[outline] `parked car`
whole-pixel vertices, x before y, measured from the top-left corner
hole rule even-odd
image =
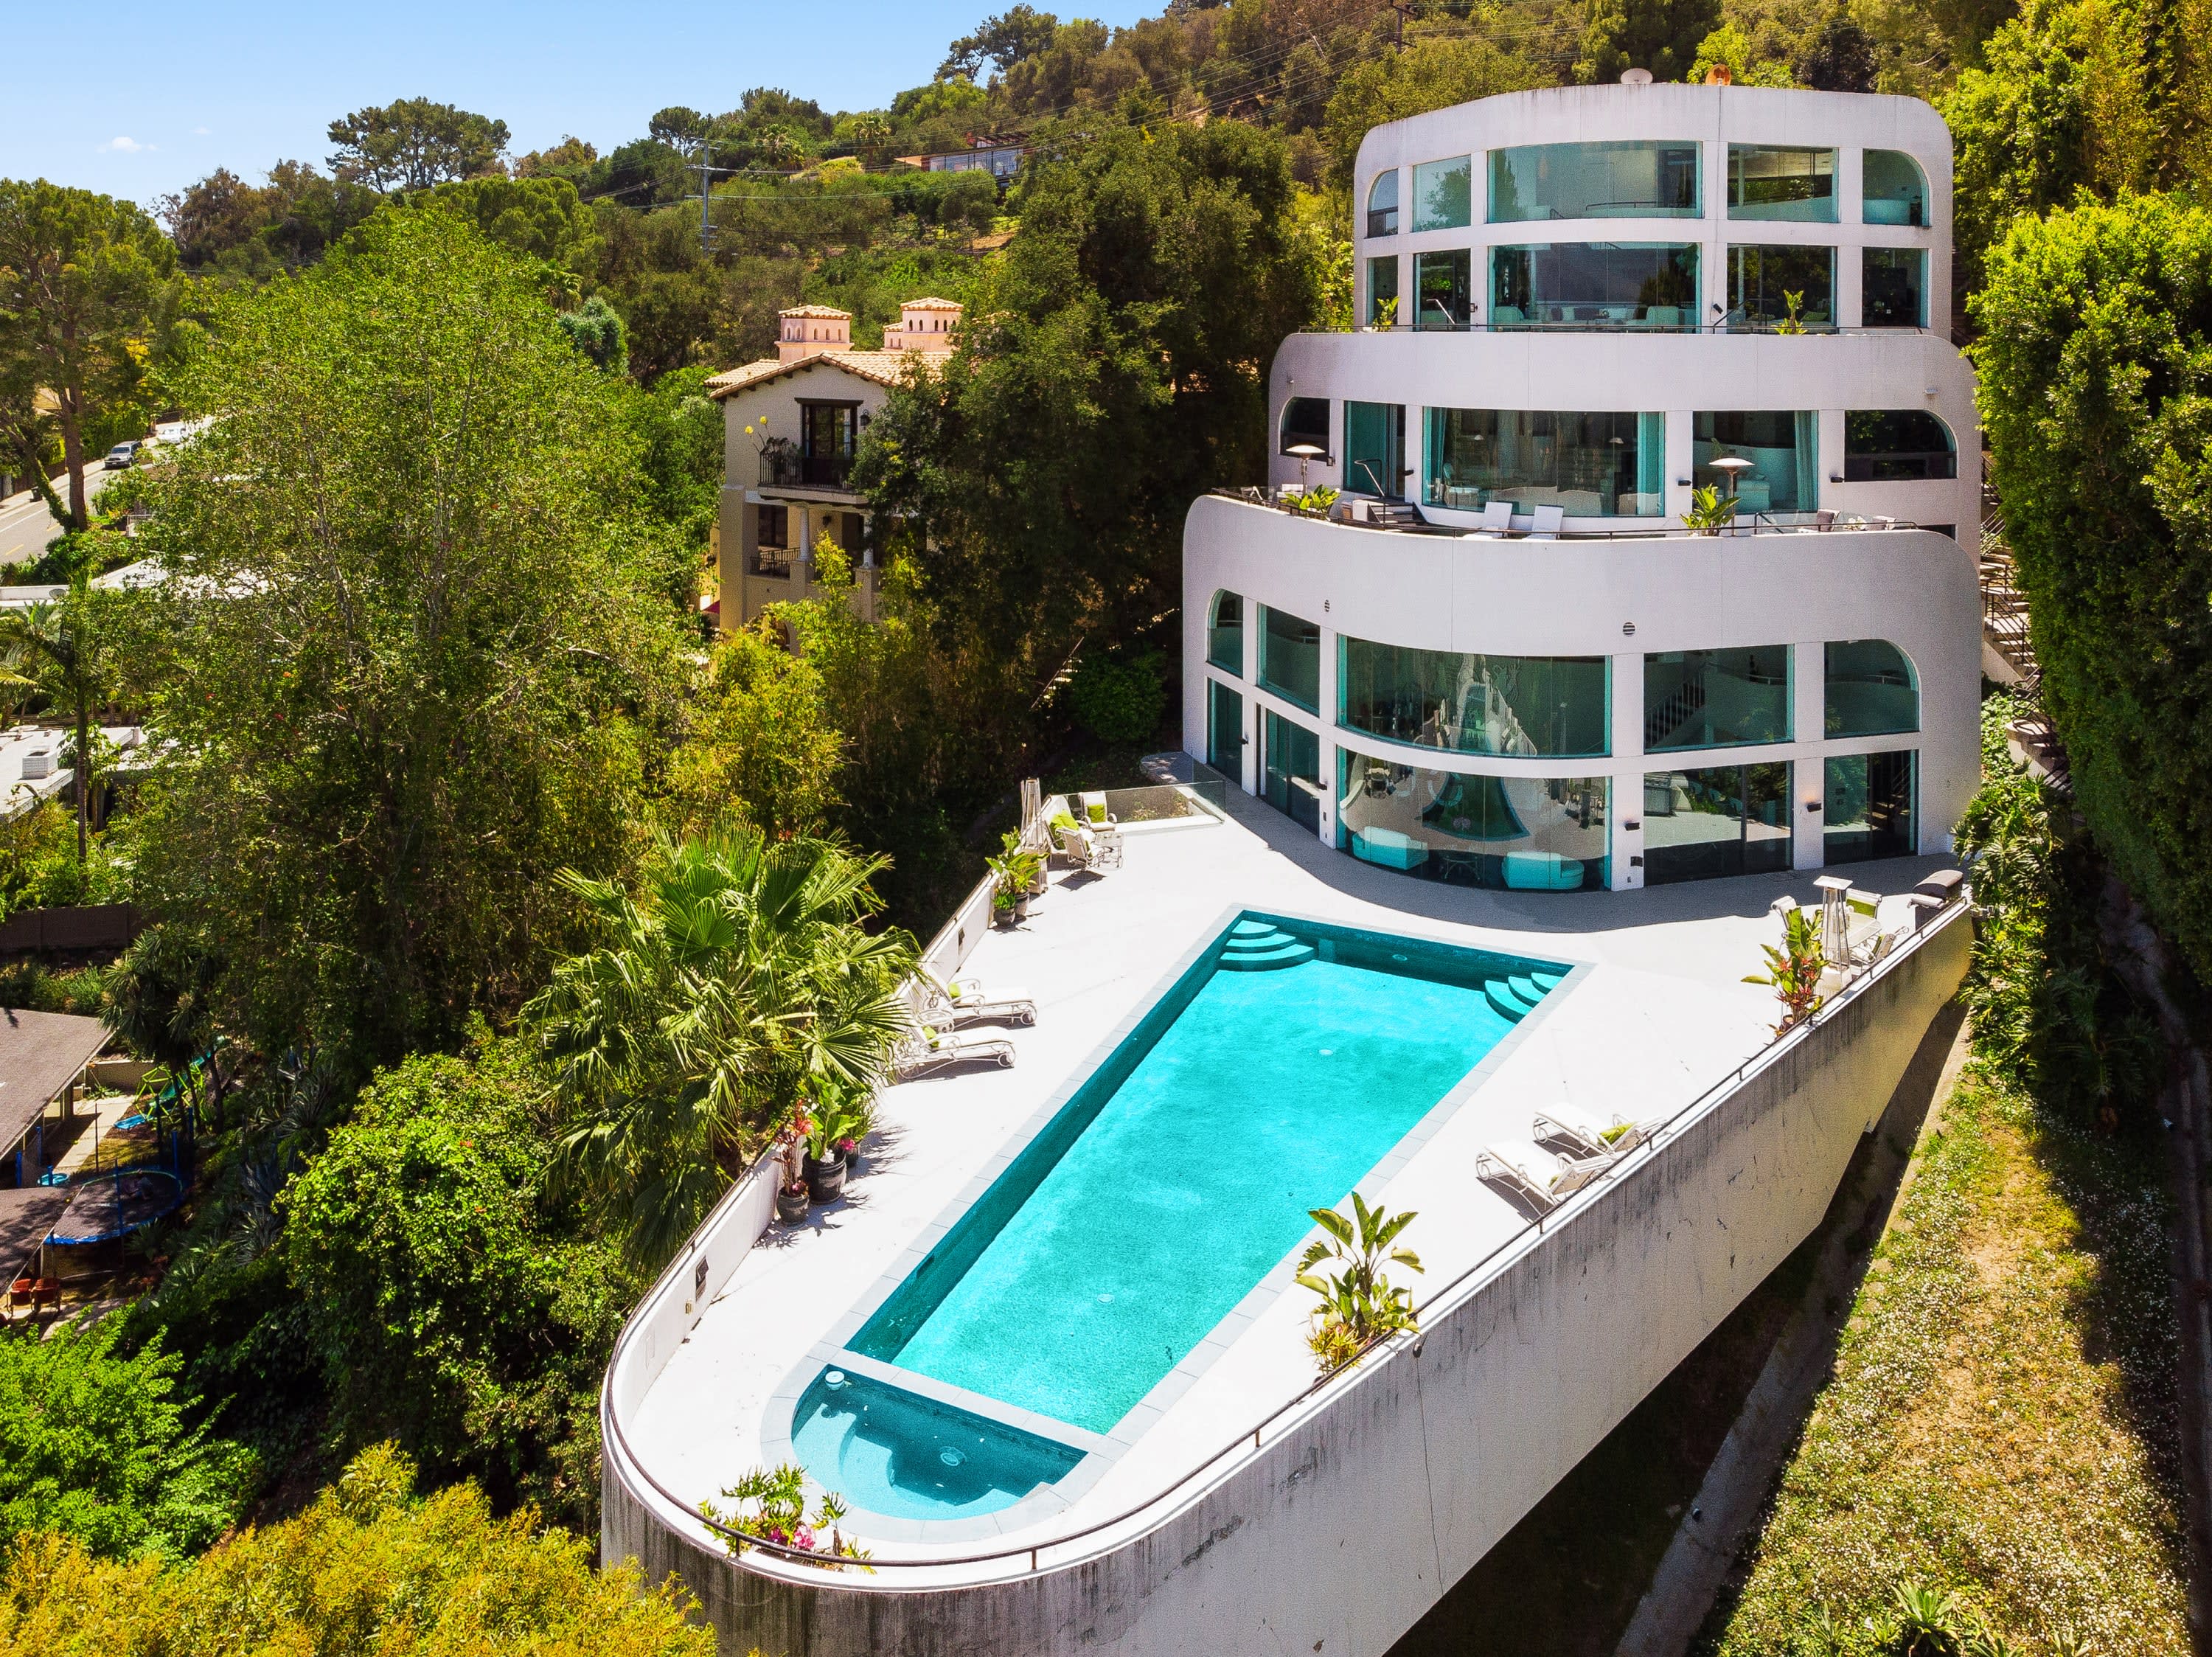
[[[131,440],[116,444],[106,454],[104,464],[106,469],[112,470],[127,469],[134,465],[143,445],[143,440]]]

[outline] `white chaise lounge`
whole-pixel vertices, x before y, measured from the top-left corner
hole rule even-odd
[[[924,991],[923,1020],[939,1026],[954,1026],[978,1019],[1001,1018],[1031,1026],[1036,1022],[1037,1009],[1034,999],[1026,990],[1004,989],[994,993],[987,992],[980,978],[970,976],[944,979],[923,967],[918,975]]]
[[[1477,1155],[1475,1177],[1504,1185],[1541,1209],[1548,1209],[1590,1182],[1616,1159],[1612,1154],[1593,1158],[1564,1158],[1530,1142],[1508,1141],[1493,1144]]]

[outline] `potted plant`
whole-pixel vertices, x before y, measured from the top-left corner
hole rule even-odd
[[[1033,886],[1043,863],[1039,853],[1022,848],[1017,836],[1010,832],[1003,838],[1001,855],[986,859],[993,877],[993,911],[994,923],[1008,927],[1026,917]]]
[[[777,1218],[785,1224],[796,1224],[805,1219],[811,1202],[811,1190],[802,1169],[801,1153],[813,1125],[803,1111],[795,1111],[792,1118],[779,1135],[777,1157],[781,1167],[776,1204]]]
[[[855,1124],[850,1113],[833,1106],[819,1105],[811,1122],[802,1167],[803,1179],[814,1204],[825,1204],[840,1197],[848,1173],[848,1152],[856,1144],[853,1130]]]
[[[1708,486],[1694,489],[1691,505],[1682,516],[1685,528],[1709,535],[1717,534],[1721,528],[1732,523],[1736,515],[1737,501],[1734,496],[1722,496],[1717,488]]]

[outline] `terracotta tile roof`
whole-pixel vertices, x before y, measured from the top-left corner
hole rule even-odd
[[[957,311],[963,308],[962,303],[935,296],[926,296],[901,302],[901,309],[918,309]]]
[[[796,374],[817,366],[836,367],[871,381],[888,387],[898,383],[909,361],[919,353],[884,350],[830,350],[788,362],[769,360],[753,362],[712,377],[705,382],[708,396],[716,401],[787,374]]]
[[[780,310],[778,315],[783,317],[796,317],[822,319],[851,319],[851,312],[835,308],[813,305],[802,305]]]

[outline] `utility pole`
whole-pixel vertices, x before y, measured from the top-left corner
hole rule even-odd
[[[1394,16],[1394,48],[1401,52],[1404,46],[1404,27],[1413,13],[1411,0],[1393,0],[1389,8]]]
[[[700,198],[702,210],[701,241],[702,253],[711,253],[713,228],[710,213],[711,194],[711,135],[702,138],[698,150],[700,174]]]

